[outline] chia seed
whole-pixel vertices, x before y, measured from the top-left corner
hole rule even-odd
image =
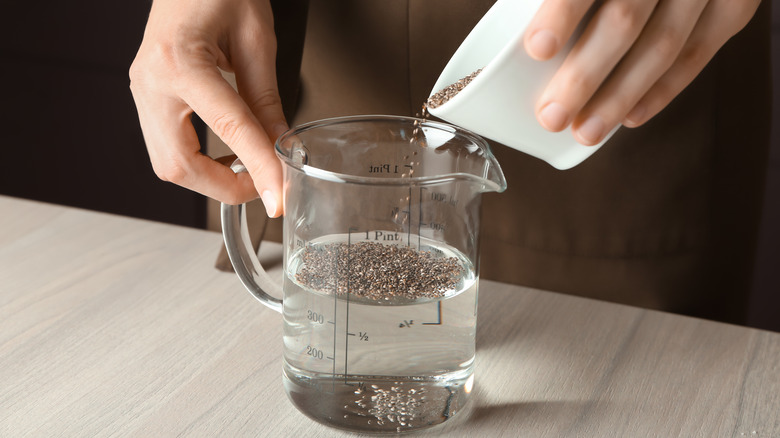
[[[424,389],[417,390],[413,389],[406,391],[401,386],[392,386],[389,390],[373,387],[374,395],[371,395],[368,401],[368,394],[360,400],[356,401],[359,405],[365,406],[371,404],[368,413],[376,418],[378,425],[384,425],[386,420],[392,423],[396,422],[399,426],[397,430],[400,431],[402,427],[413,427],[412,423],[425,400],[425,396],[417,397],[414,395],[421,395],[425,393]]]
[[[382,244],[377,242],[359,242],[350,245],[343,243],[334,243],[316,247],[307,245],[302,255],[302,266],[296,274],[296,279],[301,285],[320,292],[342,294],[349,293],[353,295],[373,300],[391,300],[398,297],[413,300],[423,298],[439,298],[455,288],[465,270],[455,257],[437,257],[428,251],[421,251],[407,246]]]
[[[447,102],[465,88],[483,69],[479,69],[430,96],[423,108],[436,108],[446,103]]]

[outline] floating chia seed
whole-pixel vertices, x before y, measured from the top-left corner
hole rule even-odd
[[[455,288],[465,270],[455,257],[436,257],[430,252],[417,250],[408,246],[390,245],[374,242],[359,242],[350,245],[343,243],[333,243],[318,247],[306,247],[302,255],[302,266],[296,274],[296,280],[302,285],[319,292],[343,294],[348,292],[353,295],[373,300],[390,300],[397,297],[413,300],[423,298],[439,298]]]
[[[436,108],[446,103],[447,102],[465,88],[483,69],[479,69],[430,96],[425,105],[428,108]]]

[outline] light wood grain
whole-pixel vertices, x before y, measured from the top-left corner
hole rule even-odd
[[[212,268],[221,237],[216,233],[0,197],[0,437],[34,436],[232,436],[326,437],[346,435],[318,424],[297,412],[284,394],[281,382],[281,316],[253,301],[233,275]],[[483,281],[480,290],[476,386],[470,410],[450,424],[423,432],[421,436],[646,437],[780,437],[780,334]],[[279,262],[279,245],[265,245],[262,254],[267,263]]]

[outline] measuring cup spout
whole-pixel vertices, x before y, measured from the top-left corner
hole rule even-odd
[[[475,191],[480,193],[495,192],[499,193],[505,191],[507,187],[507,183],[503,172],[497,160],[486,144],[485,155],[485,162],[481,175],[474,174],[468,177],[473,180]]]
[[[434,154],[439,155],[443,149],[447,151],[448,159],[437,157],[437,159],[428,161],[419,171],[423,180],[428,179],[430,183],[445,183],[449,179],[467,182],[474,193],[503,192],[507,187],[506,179],[499,163],[493,154],[486,140],[473,133],[467,133],[470,135],[461,137],[457,143],[453,138],[448,144],[434,149]],[[419,170],[415,169],[416,176]]]

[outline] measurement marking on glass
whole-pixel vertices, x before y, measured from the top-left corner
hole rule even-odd
[[[442,323],[441,301],[438,301],[437,305],[438,309],[438,321],[436,322],[424,322],[421,324],[426,325],[441,325]]]
[[[345,384],[349,384],[348,379],[348,362],[349,340],[349,313],[351,289],[351,237],[353,232],[357,232],[359,230],[353,226],[348,229],[347,256],[347,288],[345,300],[345,340],[344,363],[344,378]],[[334,362],[334,368],[335,366],[335,360]]]
[[[418,244],[417,248],[422,250],[422,245],[421,240],[422,236],[423,214],[422,208],[423,196],[423,190],[428,188],[420,187],[419,192],[419,207],[418,228],[417,232],[418,238]]]
[[[412,192],[412,186],[410,185],[409,189],[407,211],[408,211],[407,218],[408,221],[407,226],[407,246],[411,246],[411,214]],[[409,174],[410,179],[413,173],[413,166],[409,164],[403,166],[410,169]]]
[[[359,332],[359,338],[357,338],[361,341],[368,341],[368,334],[365,332]],[[358,336],[358,334],[352,333],[347,333],[348,336]]]
[[[336,362],[335,358],[337,350],[337,340],[336,336],[337,332],[337,325],[335,321],[337,321],[337,313],[338,303],[337,299],[338,285],[338,275],[335,276],[333,296],[334,298],[333,321],[328,322],[333,324],[333,348],[332,357],[333,355],[332,364],[332,375],[336,376]],[[335,392],[336,383],[334,378],[332,384],[332,392],[336,393]],[[336,264],[336,270],[339,268]]]
[[[411,223],[407,223],[407,246],[411,246],[411,227],[412,229]],[[411,207],[412,199],[411,201],[412,193],[412,188],[410,185],[409,191],[408,202],[408,206],[407,208],[411,216]],[[409,222],[411,222],[411,218],[409,218]]]

